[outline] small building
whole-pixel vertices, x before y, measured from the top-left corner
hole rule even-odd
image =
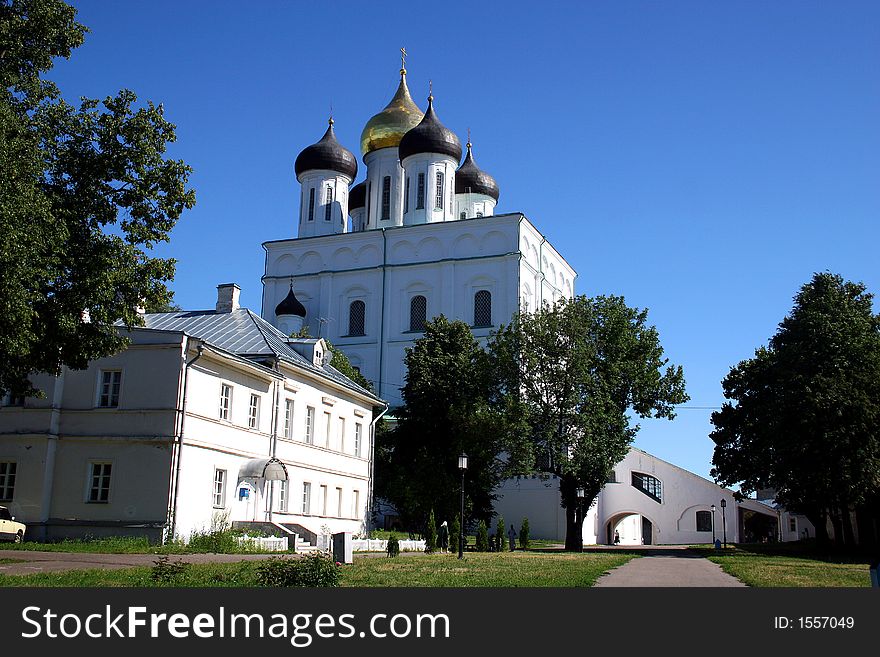
[[[680,544],[712,543],[715,538],[729,543],[788,541],[815,535],[812,525],[802,516],[794,515],[769,503],[753,499],[741,499],[732,491],[637,448],[631,448],[626,457],[618,463],[587,514],[583,527],[584,545],[613,544],[616,532],[621,545]],[[496,491],[499,497],[494,507],[509,523],[528,517],[532,537],[564,541],[566,529],[565,510],[560,506],[559,481],[554,477],[528,476],[509,479]]]
[[[86,370],[64,370],[60,376],[39,375],[33,378],[45,397],[10,400],[0,409],[0,502],[28,526],[28,537],[33,540],[106,535],[144,535],[157,542],[164,536],[188,537],[191,533],[233,523],[272,523],[279,533],[294,532],[307,541],[324,532],[363,532],[371,497],[374,421],[386,404],[333,368],[326,343],[320,339],[291,339],[248,309],[239,307],[237,284],[219,285],[215,310],[144,314],[144,326],[129,331],[130,345],[120,353],[91,362]]]

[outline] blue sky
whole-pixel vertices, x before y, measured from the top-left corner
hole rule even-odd
[[[185,214],[159,253],[178,259],[175,300],[186,309],[212,307],[217,283],[233,281],[241,285],[243,305],[260,310],[263,241],[294,236],[298,194],[292,163],[300,150],[322,136],[331,103],[339,140],[357,155],[362,125],[386,104],[397,86],[400,47],[407,47],[410,90],[422,108],[432,79],[438,117],[464,140],[470,127],[477,162],[497,179],[502,193],[497,212],[523,211],[578,271],[577,293],[623,295],[631,306],[647,307],[671,362],[683,365],[691,400],[674,421],[644,421],[636,446],[707,477],[712,453],[710,414],[723,401],[720,382],[731,366],[748,357],[773,334],[799,288],[816,271],[831,270],[880,294],[880,3],[845,1],[713,2],[431,3],[404,12],[402,3],[161,1],[133,2],[74,1],[91,34],[69,62],[61,60],[51,74],[67,97],[103,97],[125,87],[164,106],[179,135],[170,152],[193,166],[197,206]]]

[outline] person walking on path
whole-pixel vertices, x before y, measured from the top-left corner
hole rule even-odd
[[[517,536],[517,532],[515,530],[513,525],[511,524],[509,529],[507,533],[509,541],[509,550],[514,552],[515,548],[515,540]]]

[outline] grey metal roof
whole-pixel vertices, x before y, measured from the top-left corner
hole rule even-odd
[[[320,368],[293,349],[288,342],[290,338],[259,316],[244,307],[230,312],[220,312],[212,310],[190,311],[180,311],[165,313],[151,313],[144,315],[145,329],[183,332],[216,347],[249,359],[276,358],[301,368],[321,375],[347,387],[378,400],[376,395],[360,386],[328,364]]]

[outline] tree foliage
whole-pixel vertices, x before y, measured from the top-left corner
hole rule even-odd
[[[138,106],[135,94],[127,89],[101,100],[83,98],[76,108],[63,99],[54,83],[43,78],[57,56],[69,58],[73,49],[82,44],[87,29],[75,20],[75,10],[59,0],[0,0],[0,135],[0,282],[4,300],[0,320],[0,388],[20,394],[35,393],[28,379],[35,372],[59,373],[63,365],[82,370],[90,360],[119,351],[127,343],[113,326],[118,319],[128,326],[140,324],[136,309],[139,305],[160,306],[171,299],[164,283],[174,276],[174,260],[152,257],[154,245],[169,240],[169,233],[184,210],[194,205],[194,192],[186,187],[191,170],[184,162],[164,157],[167,145],[175,140],[174,126],[165,119],[162,105]]]
[[[797,293],[791,313],[785,317],[767,346],[756,349],[755,356],[734,366],[722,382],[725,397],[730,401],[712,415],[714,450],[712,476],[725,485],[739,484],[746,494],[761,488],[775,489],[777,501],[794,511],[802,512],[815,524],[820,539],[825,538],[826,517],[831,516],[837,539],[852,539],[849,510],[854,507],[877,507],[880,482],[880,316],[873,314],[871,295],[862,284],[848,282],[831,273],[818,273]],[[876,530],[877,512],[872,515],[873,534]]]
[[[493,490],[503,477],[504,465],[499,456],[503,450],[505,435],[503,420],[491,407],[491,377],[486,353],[482,350],[465,323],[440,316],[427,323],[424,336],[406,351],[405,362],[407,370],[405,386],[402,390],[403,406],[395,410],[397,425],[377,447],[376,493],[394,505],[404,523],[411,527],[422,527],[430,509],[434,509],[441,521],[459,515],[461,476],[457,457],[463,452],[468,455],[468,467],[465,474],[466,515],[489,519],[492,513]]]
[[[520,472],[552,473],[559,477],[561,498],[567,520],[566,550],[582,550],[582,525],[586,512],[607,480],[611,468],[624,457],[638,429],[630,424],[629,416],[674,418],[674,406],[687,401],[682,368],[667,364],[656,328],[647,324],[647,311],[627,307],[622,297],[602,296],[591,298],[579,296],[569,300],[562,299],[533,313],[520,313],[490,341],[492,368],[502,379],[503,400],[499,402],[523,428],[521,442],[509,451]],[[579,487],[585,491],[582,499],[575,494]]]

